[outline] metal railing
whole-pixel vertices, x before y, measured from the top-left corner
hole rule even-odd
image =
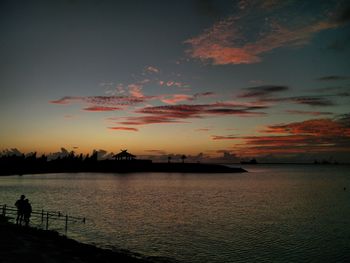
[[[49,230],[49,222],[53,220],[62,221],[64,221],[64,228],[65,234],[67,234],[68,228],[68,223],[81,223],[85,224],[86,222],[86,218],[84,217],[77,217],[64,214],[59,211],[50,211],[42,209],[43,210],[32,210],[31,215],[31,220],[33,218],[40,221],[41,222],[41,226],[45,226],[45,230]],[[13,217],[8,217],[11,216],[16,216],[12,219],[14,219],[17,217],[17,213],[18,209],[14,206],[9,206],[5,204],[0,204],[0,207],[2,207],[2,215],[10,219]]]

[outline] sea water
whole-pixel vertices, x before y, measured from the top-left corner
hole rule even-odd
[[[239,174],[190,174],[168,173],[102,174],[93,173],[32,175],[0,177],[0,203],[12,205],[21,194],[25,194],[30,200],[34,209],[58,210],[65,214],[87,218],[86,224],[78,223],[69,223],[68,236],[80,241],[107,248],[126,249],[149,256],[169,257],[184,262],[339,262],[350,262],[350,166],[344,165],[252,165],[244,167],[250,172]],[[64,226],[51,221],[49,228],[63,231]],[[41,224],[33,218],[33,224]]]

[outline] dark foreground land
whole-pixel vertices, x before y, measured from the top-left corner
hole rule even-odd
[[[135,160],[123,161],[107,160],[101,161],[93,160],[83,161],[66,159],[62,159],[50,161],[35,159],[7,159],[3,158],[0,162],[1,169],[0,171],[0,175],[20,175],[27,174],[50,173],[68,173],[87,172],[110,173],[123,173],[146,172],[189,173],[241,173],[247,171],[239,167],[235,168],[217,164],[191,163],[154,163],[149,160]]]
[[[114,251],[100,248],[90,245],[81,243],[60,235],[56,232],[52,231],[48,231],[32,228],[20,227],[7,222],[3,216],[0,216],[0,262],[5,263],[18,263],[16,262],[26,263],[93,263],[97,262],[102,263],[119,262],[142,263],[169,263],[177,261],[165,258],[153,257],[145,257],[126,251]]]

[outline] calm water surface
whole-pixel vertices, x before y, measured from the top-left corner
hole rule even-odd
[[[175,174],[161,173],[127,174],[55,174],[0,177],[0,203],[13,204],[20,194],[25,193],[31,201],[34,209],[49,209],[89,218],[86,225],[77,224],[70,226],[68,235],[80,241],[96,244],[102,247],[114,247],[133,251],[148,255],[169,257],[186,262],[350,262],[350,167],[345,165],[333,166],[315,166],[311,165],[277,166],[257,165],[245,167],[251,172],[243,174]]]

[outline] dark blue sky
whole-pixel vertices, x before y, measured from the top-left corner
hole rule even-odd
[[[113,151],[122,147],[129,148],[138,154],[157,153],[169,154],[184,153],[195,155],[201,152],[209,158],[216,158],[224,152],[236,157],[255,156],[275,159],[277,154],[291,160],[304,160],[308,158],[328,158],[332,156],[345,160],[350,148],[348,124],[350,59],[349,5],[347,1],[278,1],[274,0],[226,1],[2,1],[0,11],[0,88],[1,150],[15,147],[25,151],[51,152],[62,146],[84,152],[95,148]],[[339,137],[328,133],[330,129],[339,130]],[[311,124],[318,126],[312,131],[305,128]],[[174,143],[173,137],[179,137],[183,143]]]

